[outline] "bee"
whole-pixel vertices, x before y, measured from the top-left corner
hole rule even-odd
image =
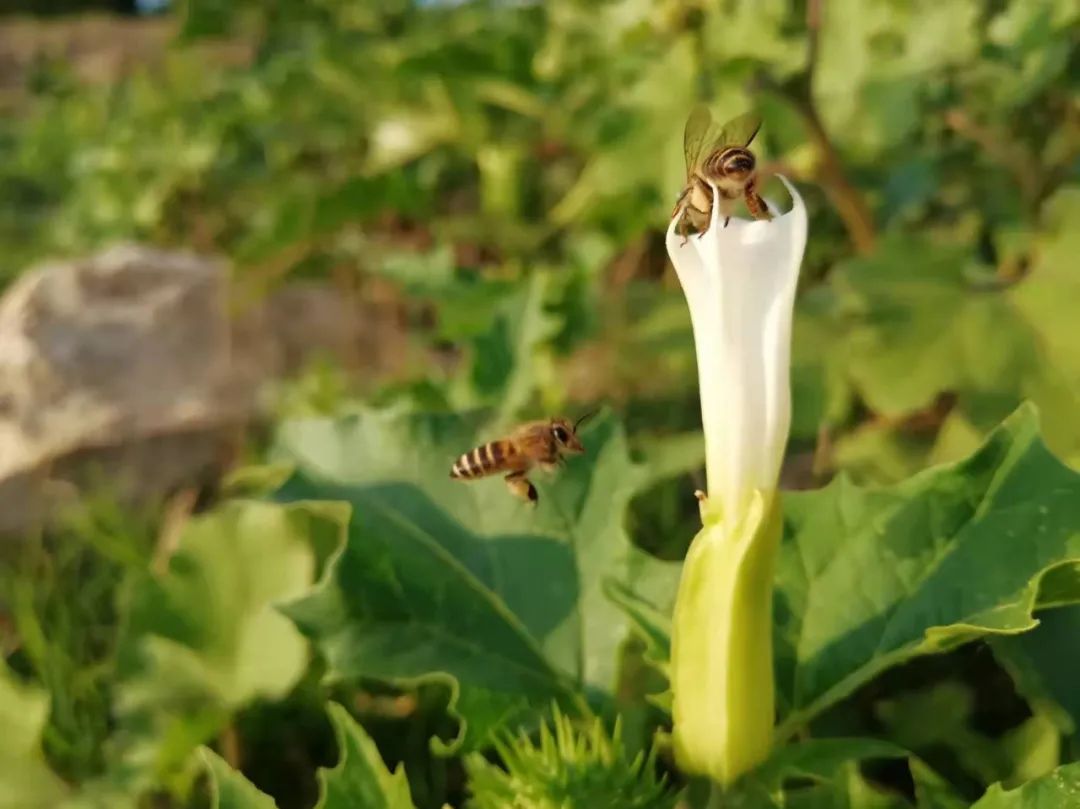
[[[451,479],[469,480],[506,472],[504,480],[513,494],[533,504],[539,500],[537,490],[526,476],[535,465],[550,473],[558,468],[567,454],[579,454],[585,451],[576,433],[582,423],[593,414],[589,413],[572,423],[566,418],[555,418],[528,422],[519,426],[507,437],[481,445],[461,455],[454,463],[450,472]]]
[[[687,172],[687,183],[679,197],[671,215],[680,217],[675,229],[685,240],[691,232],[706,233],[712,215],[713,195],[711,184],[716,186],[720,195],[725,228],[729,221],[737,199],[743,197],[750,213],[755,219],[771,221],[772,217],[757,190],[756,158],[749,148],[760,127],[761,118],[753,113],[746,113],[718,127],[706,105],[697,105],[688,117],[684,132],[684,150]]]

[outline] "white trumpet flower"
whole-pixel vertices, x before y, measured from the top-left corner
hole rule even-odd
[[[790,354],[794,298],[807,235],[807,213],[797,190],[781,176],[792,198],[792,210],[780,215],[771,202],[772,221],[731,220],[726,228],[719,220],[720,202],[716,188],[710,226],[704,234],[682,238],[670,225],[665,242],[689,306],[695,342],[706,453],[707,495],[700,493],[703,528],[693,541],[682,573],[673,626],[671,675],[675,751],[681,767],[687,772],[707,775],[724,786],[766,758],[771,748],[775,706],[772,664],[772,597],[774,562],[780,538],[778,479],[790,427]]]

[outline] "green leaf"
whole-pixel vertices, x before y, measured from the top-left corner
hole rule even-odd
[[[20,682],[0,660],[0,726],[5,730],[0,736],[0,809],[48,809],[64,798],[67,792],[65,785],[46,763],[41,747],[41,735],[45,727],[49,710],[49,695],[42,689]]]
[[[428,253],[393,256],[383,261],[383,270],[438,306],[437,338],[470,345],[468,371],[454,377],[447,388],[455,409],[464,410],[493,406],[504,427],[532,405],[532,399],[550,371],[545,352],[563,327],[565,316],[554,309],[552,303],[563,280],[551,271],[538,270],[516,282],[482,279],[471,273],[455,273],[452,252],[447,248]]]
[[[664,588],[668,597],[664,608],[660,608],[624,583],[610,580],[605,582],[604,592],[607,597],[623,611],[637,635],[644,641],[643,661],[657,676],[646,677],[644,672],[638,672],[634,680],[644,701],[670,715],[673,707],[673,696],[670,688],[671,616],[673,607],[671,600],[676,590],[681,565],[671,564],[666,572],[670,583]],[[624,703],[621,707],[625,717],[628,706]]]
[[[967,800],[958,795],[951,785],[919,759],[911,758],[909,764],[916,792],[916,804],[919,809],[969,809]]]
[[[293,470],[286,464],[259,464],[239,467],[230,471],[222,480],[221,487],[225,497],[249,497],[253,498],[267,495],[277,490],[288,478]]]
[[[1040,624],[1031,631],[1020,635],[995,638],[992,643],[993,652],[1013,677],[1019,691],[1037,708],[1050,714],[1063,734],[1075,737],[1080,725],[1080,691],[1075,687],[1080,680],[1080,645],[1076,642],[1080,634],[1080,606],[1067,606],[1040,611],[1037,615]]]
[[[299,596],[314,583],[323,561],[340,542],[348,516],[347,505],[330,503],[282,505],[236,500],[190,522],[180,538],[178,548],[164,574],[149,576],[136,587],[130,604],[126,674],[118,690],[118,712],[135,742],[127,756],[167,773],[178,767],[195,747],[213,736],[232,711],[257,697],[280,698],[292,688],[308,665],[308,649],[304,638],[277,608],[278,602]]]
[[[617,107],[606,92],[605,117],[616,121],[616,137],[605,138],[588,156],[588,161],[576,180],[550,212],[549,219],[559,226],[593,221],[603,213],[622,217],[621,226],[638,232],[645,222],[643,206],[630,202],[645,188],[675,188],[677,183],[685,180],[681,136],[682,121],[695,101],[692,78],[696,68],[691,37],[681,37],[667,43],[667,47],[653,56],[633,78],[631,86],[624,80]],[[668,121],[664,127],[652,126],[649,121]],[[590,15],[589,24],[595,25],[594,15]],[[638,214],[632,220],[627,214],[631,212]]]
[[[918,125],[919,97],[936,73],[945,73],[947,66],[965,63],[973,57],[979,45],[976,29],[978,4],[964,2],[948,3],[893,4],[883,0],[844,0],[829,4],[822,14],[819,62],[815,71],[814,92],[829,130],[842,133],[844,141],[872,155],[900,143]]]
[[[637,446],[638,451],[642,454],[648,477],[641,482],[641,487],[646,489],[651,483],[699,470],[704,466],[705,458],[704,435],[699,431],[648,438]]]
[[[821,426],[831,426],[843,423],[850,411],[853,387],[847,376],[844,351],[836,350],[843,345],[844,326],[834,314],[835,301],[830,289],[819,287],[800,295],[796,303],[792,349],[792,416],[791,435],[793,439],[815,439]]]
[[[665,672],[670,659],[671,631],[670,604],[666,612],[645,598],[640,593],[630,589],[625,583],[610,580],[605,583],[605,595],[620,607],[625,613],[638,633],[645,641],[652,658]]]
[[[835,778],[849,762],[853,761],[888,758],[906,758],[908,754],[906,750],[892,743],[874,739],[818,739],[786,746],[777,750],[768,760],[753,772],[751,778],[771,791],[780,789],[786,780],[798,777],[827,780]]]
[[[1074,579],[1064,575],[1080,558],[1080,477],[1054,458],[1039,439],[1035,411],[1027,405],[1003,423],[976,453],[962,463],[933,468],[891,488],[864,490],[841,478],[818,492],[785,495],[786,538],[778,565],[776,644],[778,688],[786,716],[780,733],[790,732],[885,669],[917,655],[944,651],[982,636],[1015,634],[1035,627],[1032,611],[1039,605],[1041,581],[1065,580],[1055,598],[1076,600],[1080,595]]]
[[[1035,409],[1026,405],[1002,424],[976,453],[961,463],[938,466],[892,487],[864,490],[842,477],[820,491],[784,494],[785,535],[777,567],[774,641],[781,737],[786,736],[887,668],[919,655],[942,652],[983,636],[1016,636],[1037,626],[1031,612],[1039,606],[1080,601],[1080,476],[1059,462],[1039,439]],[[665,657],[670,629],[642,595],[609,586],[610,595],[623,607],[656,656]]]
[[[1059,767],[1050,774],[1031,781],[1016,789],[1007,792],[999,784],[992,785],[985,795],[973,805],[971,809],[1069,809],[1077,805],[1080,800],[1080,762]]]
[[[1024,399],[1039,406],[1046,443],[1071,466],[1080,462],[1080,428],[1074,414],[1080,406],[1080,352],[1070,338],[1068,302],[1076,296],[1079,285],[1070,270],[1080,243],[1071,224],[1080,213],[1080,189],[1067,186],[1046,201],[1042,225],[1036,233],[1012,234],[1033,258],[1023,277],[1010,283],[972,260],[969,248],[899,237],[884,239],[872,255],[841,262],[831,272],[827,289],[815,291],[813,311],[803,304],[802,337],[818,341],[816,346],[795,349],[795,383],[813,399],[825,395],[840,403],[844,389],[859,396],[878,417],[836,440],[836,464],[865,480],[897,481],[933,460],[958,460],[983,436]],[[911,425],[907,417],[932,409],[946,393],[955,401],[940,434]],[[1009,254],[1008,233],[1002,233],[1000,253]],[[795,425],[805,433],[808,425]]]
[[[193,39],[208,36],[222,36],[228,33],[233,22],[237,6],[242,5],[220,0],[189,0],[185,5],[182,34]]]
[[[392,774],[386,767],[374,742],[342,706],[331,703],[326,707],[334,730],[339,752],[337,764],[333,769],[319,769],[320,797],[315,809],[415,809],[404,770],[400,767]],[[211,750],[203,748],[201,754],[211,782],[211,809],[275,809],[274,801],[260,791]]]
[[[1039,713],[998,738],[988,736],[974,728],[975,697],[970,687],[959,681],[943,681],[922,690],[902,693],[875,705],[877,717],[884,726],[886,736],[912,752],[923,754],[948,749],[959,764],[978,782],[1016,784],[1045,774],[1059,763],[1059,734],[1053,724]]]
[[[327,709],[334,729],[339,751],[339,762],[332,770],[322,769],[319,773],[321,797],[315,809],[351,809],[358,806],[367,809],[414,809],[405,770],[400,767],[392,773],[386,767],[374,742],[342,706],[331,703]]]
[[[1035,345],[1003,294],[985,290],[978,295],[969,276],[969,250],[895,240],[884,242],[871,257],[852,259],[836,267],[831,278],[848,325],[841,337],[848,375],[870,408],[881,415],[896,417],[928,407],[941,392],[949,390],[997,390],[1003,383],[1013,385],[1037,359]]]
[[[458,402],[462,407],[495,404],[497,412],[496,422],[505,427],[522,412],[535,394],[540,381],[538,369],[544,367],[539,353],[542,346],[557,335],[561,327],[562,320],[547,310],[546,303],[555,279],[551,273],[536,272],[524,283],[517,286],[497,304],[492,328],[474,340],[472,366],[468,377],[472,396],[459,395]]]
[[[1031,381],[1026,392],[1041,408],[1048,444],[1071,465],[1080,465],[1080,428],[1075,417],[1080,396],[1080,347],[1071,337],[1076,324],[1066,304],[1080,294],[1080,281],[1075,272],[1076,256],[1080,254],[1080,236],[1075,223],[1080,220],[1080,186],[1072,185],[1062,189],[1046,201],[1043,213],[1044,218],[1033,249],[1034,261],[1026,278],[1008,291],[1009,302],[1030,326],[1039,347],[1038,361],[1052,364],[1053,371]]]
[[[287,606],[287,612],[319,646],[337,677],[371,677],[398,682],[425,678],[447,682],[454,688],[454,710],[465,720],[461,735],[469,747],[483,745],[497,728],[555,700],[570,704],[582,685],[601,695],[611,690],[624,624],[616,606],[602,595],[603,580],[653,580],[668,568],[632,548],[622,526],[623,514],[640,472],[629,459],[623,431],[610,415],[594,419],[583,431],[586,455],[572,458],[554,479],[535,473],[541,501],[535,509],[512,497],[498,477],[469,482],[451,480],[447,473],[456,456],[483,440],[498,437],[456,417],[364,410],[350,418],[285,423],[279,437],[279,451],[294,461],[300,470],[281,497],[345,499],[355,507],[347,543],[311,595]]]
[[[260,791],[212,750],[204,747],[200,752],[204,765],[209,774],[211,798],[210,809],[276,809],[276,804],[271,798]]]
[[[376,264],[375,272],[384,277],[397,282],[412,294],[425,294],[440,295],[452,290],[459,284],[455,282],[455,264],[453,252],[447,244],[426,253],[404,252],[391,253],[383,257],[382,261]]]
[[[778,807],[819,807],[823,809],[900,809],[910,807],[910,803],[898,793],[890,793],[871,783],[861,774],[859,764],[873,760],[906,759],[916,786],[917,806],[929,809],[958,809],[962,805],[949,786],[924,764],[901,747],[881,740],[865,738],[836,738],[811,740],[778,748],[766,762],[740,780],[726,797],[725,804],[744,809],[774,809]]]
[[[1080,293],[1080,281],[1071,270],[1080,246],[1080,237],[1074,225],[1080,215],[1080,185],[1065,186],[1046,201],[1036,244],[1035,261],[1026,278],[1010,290],[1010,299],[1028,318],[1047,342],[1047,350],[1069,369],[1073,378],[1080,377],[1080,351],[1074,342],[1066,339],[1071,322],[1068,317],[1067,299]]]

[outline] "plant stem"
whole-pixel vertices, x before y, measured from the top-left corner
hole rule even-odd
[[[234,723],[230,722],[222,731],[220,735],[219,740],[222,758],[234,769],[240,769],[242,765],[242,751],[240,738]]]
[[[869,209],[861,193],[848,179],[838,154],[828,135],[811,99],[792,99],[808,126],[810,137],[819,151],[822,161],[819,172],[820,180],[830,197],[857,253],[864,255],[873,251],[876,239],[875,225]]]
[[[792,81],[780,86],[765,78],[765,83],[790,103],[802,117],[807,127],[809,136],[821,158],[821,165],[816,173],[819,183],[824,187],[842,222],[856,252],[863,255],[872,252],[876,241],[876,226],[871,212],[862,194],[849,180],[838,152],[827,131],[814,103],[813,80],[819,55],[819,37],[822,18],[822,0],[809,0],[806,13],[808,58],[805,72]]]
[[[724,809],[726,803],[724,790],[719,784],[713,783],[710,786],[709,798],[705,809]]]

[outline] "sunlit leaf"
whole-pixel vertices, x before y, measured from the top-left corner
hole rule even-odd
[[[475,426],[455,417],[363,411],[350,418],[286,423],[280,432],[279,451],[296,462],[301,473],[283,490],[282,497],[345,499],[355,508],[348,541],[313,594],[288,606],[288,614],[317,643],[337,677],[371,677],[398,682],[420,678],[440,680],[454,686],[455,711],[465,720],[465,744],[479,746],[503,723],[520,721],[528,710],[546,707],[554,699],[572,707],[579,687],[605,692],[613,686],[617,651],[625,626],[616,607],[602,593],[604,579],[655,581],[667,568],[631,547],[622,526],[622,515],[640,472],[630,461],[621,429],[611,416],[597,418],[583,430],[586,455],[571,459],[554,479],[533,475],[541,497],[535,510],[512,496],[498,477],[472,482],[453,481],[447,474],[455,456],[493,435],[477,434]]]
[[[970,438],[983,435],[1024,399],[1039,405],[1048,446],[1072,464],[1080,455],[1080,431],[1073,416],[1080,404],[1080,356],[1061,334],[1068,316],[1061,302],[1070,299],[1074,285],[1067,270],[1076,244],[1066,223],[1073,212],[1072,197],[1064,191],[1051,201],[1048,229],[1040,241],[1039,260],[1029,276],[1009,288],[977,269],[966,250],[906,240],[885,240],[872,257],[855,259],[837,266],[831,280],[834,307],[826,337],[817,354],[824,379],[835,383],[838,375],[878,416],[837,440],[834,460],[863,479],[893,481],[904,478],[931,460],[957,460],[973,448]],[[933,414],[945,395],[956,402],[948,417],[970,437],[959,442],[956,428],[936,438]]]
[[[1018,688],[1030,702],[1051,715],[1063,733],[1074,738],[1080,726],[1080,691],[1075,687],[1080,677],[1080,606],[1068,606],[1040,611],[1037,615],[1040,624],[1029,632],[1020,635],[995,639],[993,645],[994,653],[1003,663],[1015,680]]]
[[[973,805],[971,809],[1064,809],[1075,805],[1080,797],[1080,764],[1075,763],[1062,766],[1046,776],[1029,782],[1013,790],[1005,790],[999,785],[992,786],[982,798]]]
[[[901,484],[881,489],[861,489],[842,477],[820,491],[785,494],[785,535],[778,564],[775,638],[778,697],[782,716],[780,737],[792,732],[884,670],[918,655],[942,652],[983,636],[1013,636],[1037,626],[1032,612],[1042,604],[1080,601],[1080,580],[1075,574],[1080,558],[1080,476],[1062,465],[1040,442],[1034,409],[1026,406],[1007,420],[974,455],[960,463],[933,468]],[[612,590],[656,653],[663,655],[668,630],[643,599]]]
[[[0,809],[45,809],[61,801],[67,793],[65,785],[46,763],[41,747],[41,734],[45,727],[49,710],[49,700],[46,692],[29,684],[22,683],[0,661],[0,723],[6,730],[0,737]]]
[[[538,384],[538,367],[542,361],[540,351],[544,343],[554,337],[562,323],[546,309],[546,299],[553,280],[548,273],[536,273],[526,282],[499,301],[496,306],[493,327],[474,341],[472,365],[469,376],[473,398],[460,397],[458,404],[463,407],[495,404],[501,425],[507,426],[512,419],[519,415],[536,392]]]
[[[957,465],[938,467],[888,489],[862,490],[841,478],[819,492],[791,494],[785,498],[786,539],[778,566],[777,627],[777,669],[786,727],[792,729],[888,667],[919,654],[944,651],[984,635],[1015,634],[1035,627],[1032,611],[1039,605],[1040,583],[1053,568],[1076,565],[1080,557],[1080,476],[1063,466],[1041,443],[1034,411],[1027,406],[1008,419],[973,456]],[[1069,588],[1057,597],[1079,598],[1080,589]]]
[[[853,0],[844,0],[822,7],[819,60],[814,81],[815,98],[827,125],[845,142],[873,155],[904,140],[919,123],[919,96],[936,76],[942,75],[946,67],[970,60],[978,46],[978,6],[972,2],[893,4],[880,0],[864,3]]]
[[[201,754],[204,764],[210,775],[211,809],[276,809],[276,804],[270,797],[262,793],[213,751],[203,748]]]
[[[166,571],[138,583],[129,612],[128,664],[118,695],[119,713],[127,731],[128,759],[166,774],[182,763],[190,751],[216,734],[231,712],[257,697],[276,698],[284,696],[300,677],[308,663],[307,643],[290,621],[277,610],[277,603],[303,594],[313,583],[323,562],[340,541],[348,513],[346,505],[330,503],[282,505],[236,501],[195,519],[186,527]]]

